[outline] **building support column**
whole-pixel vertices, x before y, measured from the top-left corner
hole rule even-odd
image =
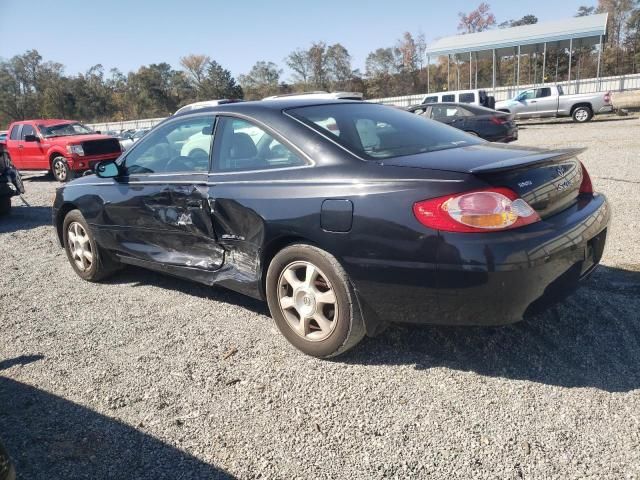
[[[520,83],[520,59],[521,51],[521,47],[519,44],[517,54],[517,69],[516,84],[519,89]]]
[[[569,52],[569,58],[568,77],[567,90],[567,94],[570,94],[571,78],[572,55],[573,40],[571,37],[570,41]]]
[[[473,88],[472,83],[472,54],[473,53],[469,52],[469,89],[471,89]]]
[[[478,54],[476,51],[475,58],[475,87],[477,90],[478,86]]]
[[[492,73],[492,92],[495,97],[496,79],[496,52],[494,48],[492,51],[493,64]]]
[[[448,53],[447,58],[447,91],[450,90],[450,56]]]
[[[430,57],[431,56],[427,55],[427,93],[430,93]]]
[[[547,44],[545,41],[543,51],[543,57],[542,76],[542,83],[544,86],[545,82],[546,60]]]
[[[601,66],[601,57],[603,46],[603,37],[604,36],[600,35],[600,46],[598,52],[597,72],[598,92],[601,88],[600,74]]]

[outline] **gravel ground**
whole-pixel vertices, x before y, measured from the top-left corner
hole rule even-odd
[[[640,119],[602,118],[583,126],[560,121],[523,125],[519,144],[553,147],[572,145],[590,147],[582,157],[597,189],[609,195],[615,213],[602,266],[592,280],[563,304],[530,321],[503,328],[392,327],[335,361],[321,361],[298,354],[277,332],[263,304],[222,289],[212,289],[130,267],[100,286],[81,281],[53,240],[49,207],[56,184],[41,176],[26,177],[27,199],[32,207],[16,206],[10,218],[0,219],[0,436],[15,459],[20,479],[125,478],[172,479],[211,478],[466,478],[640,478],[640,183]]]

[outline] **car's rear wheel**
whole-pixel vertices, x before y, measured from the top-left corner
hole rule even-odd
[[[57,156],[52,160],[51,165],[51,170],[52,174],[57,181],[62,182],[66,182],[72,180],[74,172],[70,169],[67,162],[65,158],[61,156]]]
[[[66,216],[63,223],[63,243],[69,262],[77,274],[82,278],[89,281],[98,281],[104,279],[118,269],[119,264],[114,260],[102,249],[98,246],[83,216],[79,210],[72,210]]]
[[[581,123],[588,122],[593,116],[593,112],[590,107],[586,106],[580,106],[575,108],[572,114],[572,117],[575,122]]]
[[[266,281],[266,294],[271,313],[278,328],[291,344],[306,354],[322,358],[329,358],[345,352],[357,344],[365,335],[364,327],[358,303],[346,273],[335,257],[319,248],[305,244],[296,244],[283,249],[274,257],[269,266]]]

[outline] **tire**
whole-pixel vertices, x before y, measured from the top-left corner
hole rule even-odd
[[[112,259],[107,252],[102,249],[98,246],[90,229],[83,216],[79,210],[71,210],[65,217],[63,223],[63,243],[67,257],[73,269],[82,279],[93,282],[99,281],[109,276],[120,267],[119,263]]]
[[[583,123],[587,122],[591,120],[593,116],[593,112],[591,108],[587,106],[578,106],[573,110],[572,115],[573,121],[579,123]]]
[[[68,164],[65,158],[61,156],[57,156],[52,159],[51,165],[51,172],[54,178],[58,181],[63,183],[72,180],[75,172],[69,168]]]
[[[11,209],[11,197],[7,196],[3,196],[1,197],[0,198],[0,215],[8,215]]]
[[[335,257],[319,248],[306,244],[296,244],[285,248],[275,255],[268,268],[266,280],[266,295],[271,314],[279,330],[290,343],[305,354],[320,358],[329,358],[342,354],[360,342],[365,334],[364,325],[355,293],[344,270]]]

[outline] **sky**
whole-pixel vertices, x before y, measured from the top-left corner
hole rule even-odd
[[[367,54],[376,48],[393,46],[406,30],[414,34],[423,31],[428,43],[438,38],[457,33],[458,12],[468,12],[476,7],[481,1],[446,0],[324,0],[320,1],[296,0],[237,0],[233,1],[199,0],[60,0],[55,2],[38,0],[0,0],[0,58],[6,59],[30,49],[37,49],[45,60],[56,61],[65,65],[67,74],[83,73],[95,64],[102,64],[106,71],[114,67],[126,73],[147,64],[166,62],[179,69],[179,58],[190,53],[209,55],[235,76],[248,72],[257,60],[272,61],[284,70],[284,81],[291,77],[283,59],[296,48],[308,48],[313,41],[323,41],[329,44],[341,42],[353,56],[353,67],[363,70]],[[520,18],[529,13],[536,15],[540,22],[572,17],[581,5],[594,5],[596,0],[539,0],[535,1],[487,0],[499,22]]]

